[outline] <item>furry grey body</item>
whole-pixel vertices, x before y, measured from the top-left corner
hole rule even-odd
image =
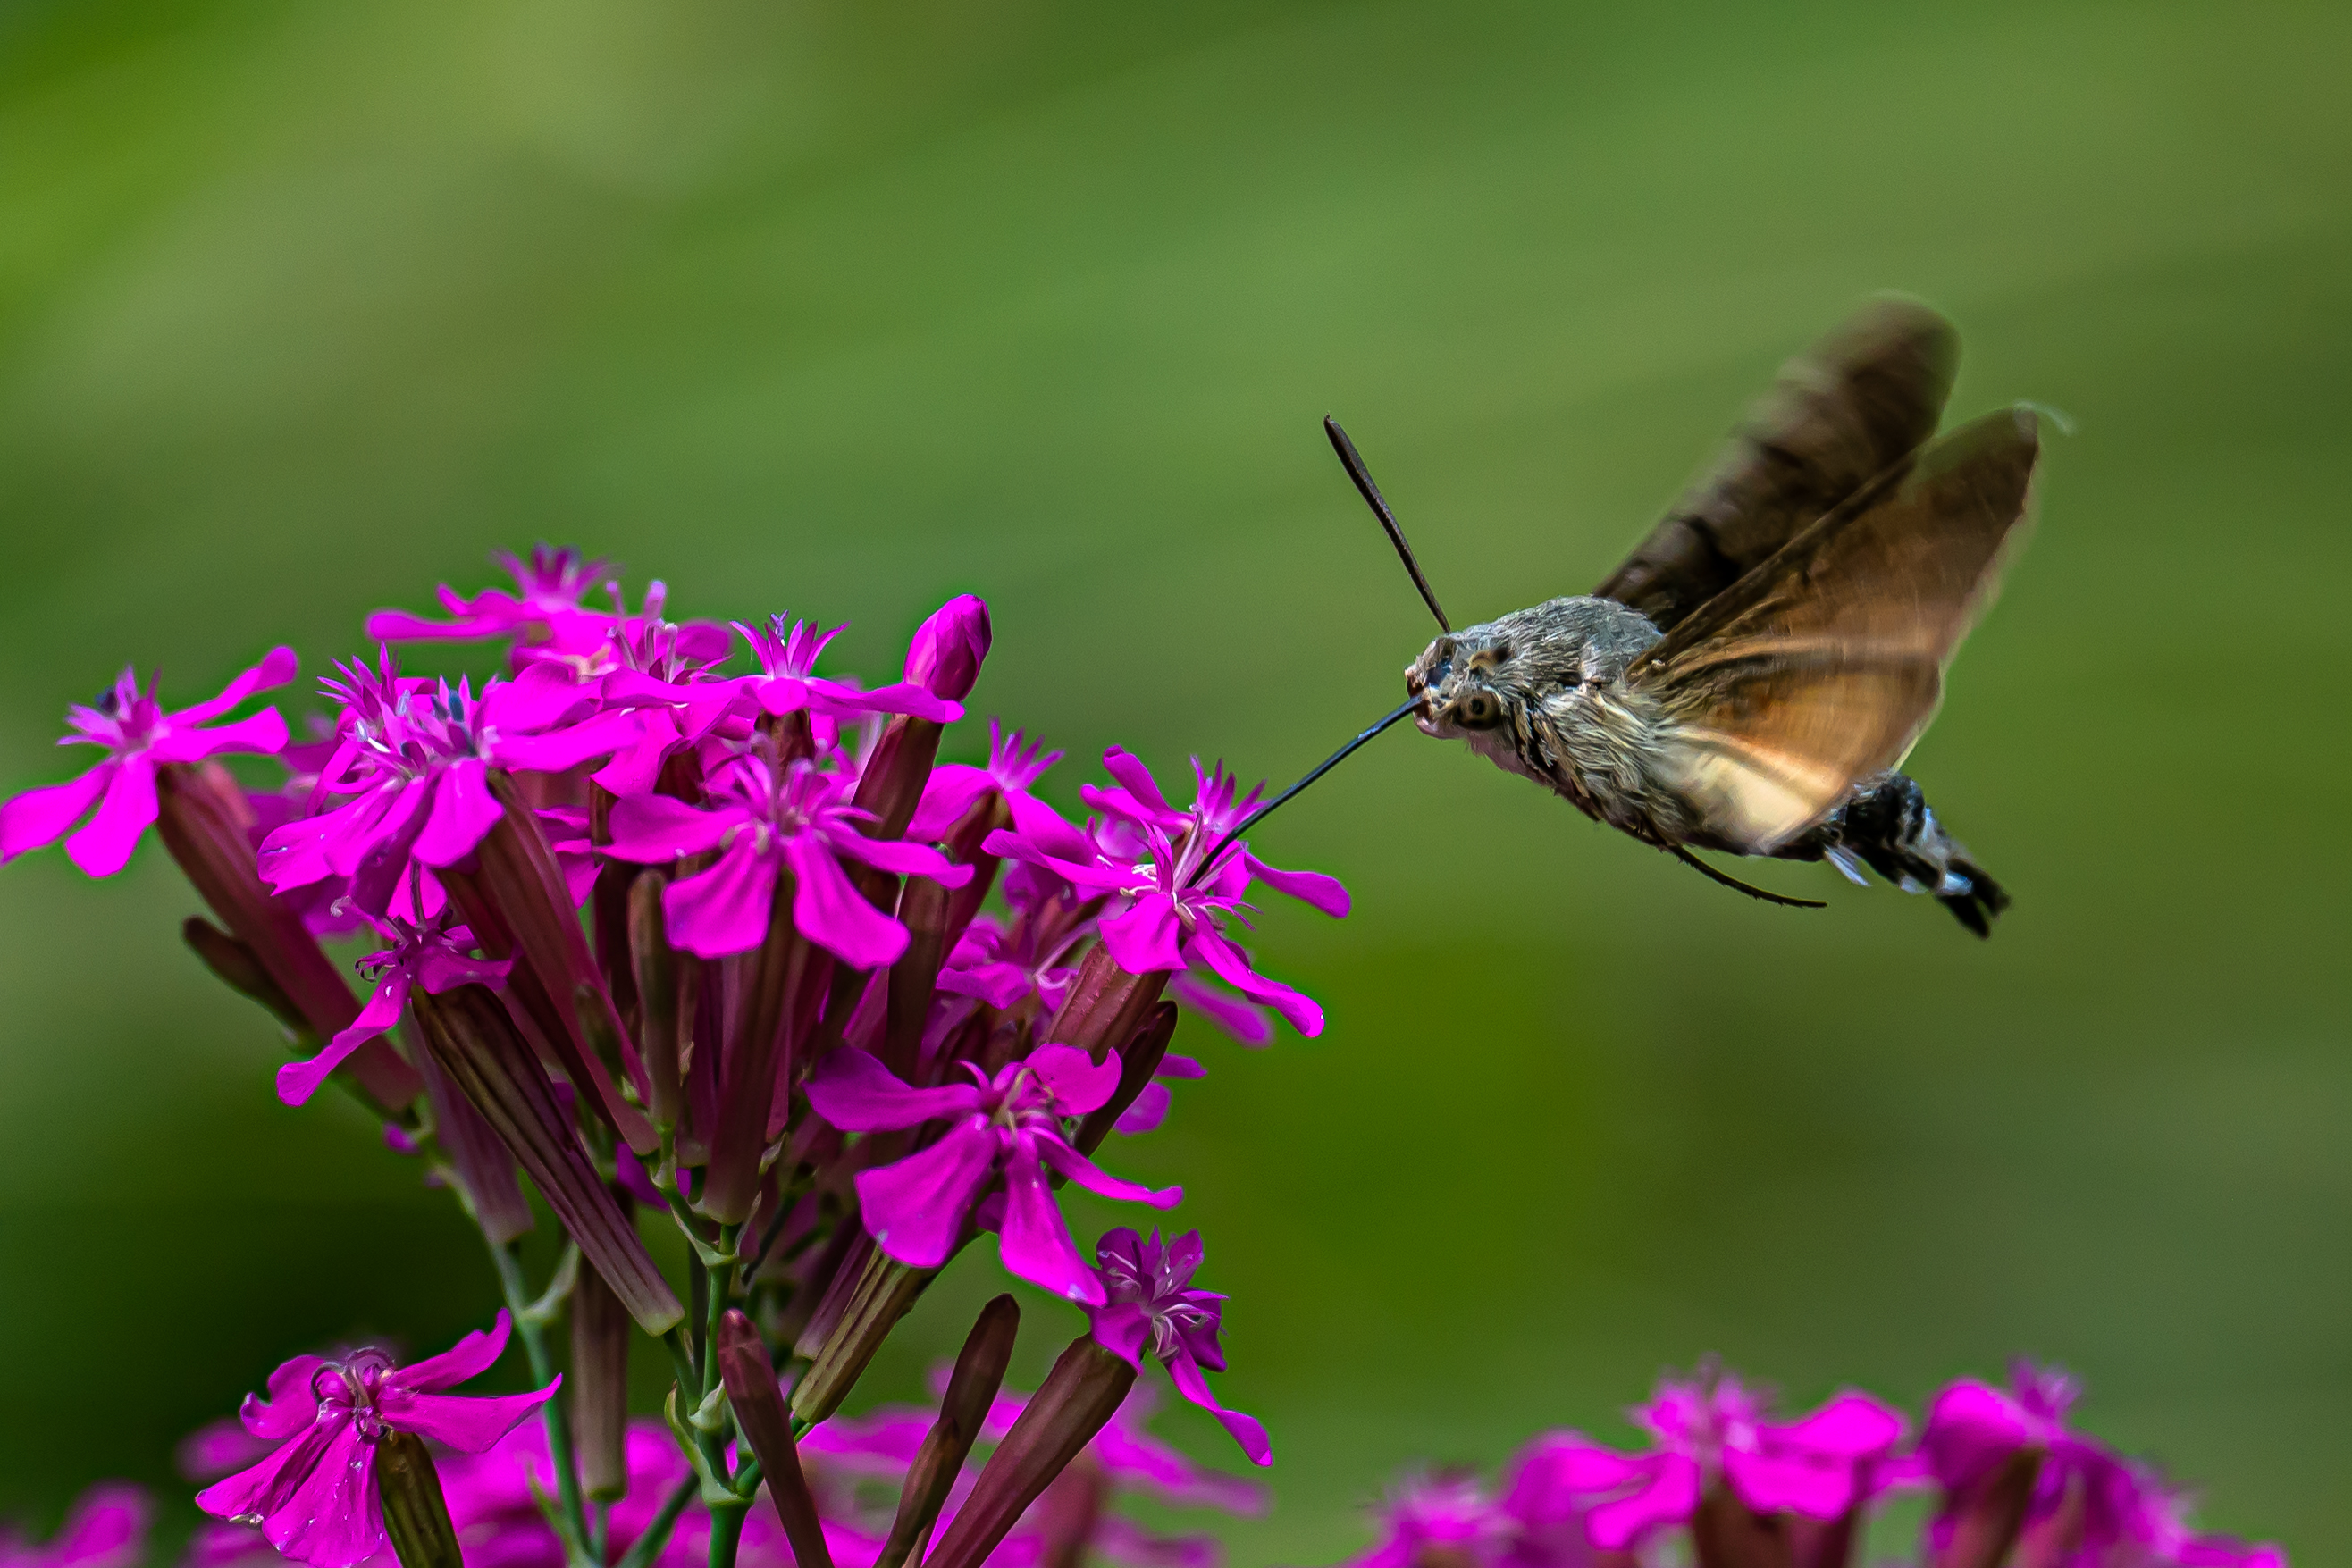
[[[1683,791],[1671,740],[1676,723],[1656,695],[1624,681],[1629,667],[1664,636],[1641,612],[1611,600],[1580,596],[1557,599],[1435,639],[1405,672],[1408,694],[1421,700],[1415,722],[1426,736],[1461,740],[1498,766],[1549,787],[1593,819],[1664,850],[1680,846],[1748,852],[1708,829],[1706,810]],[[1890,770],[1861,780],[1821,821],[1771,852],[1774,858],[1815,862],[1827,859],[1857,883],[1864,863],[1908,892],[1930,893],[1980,936],[2010,900],[1942,828],[1914,779]]]

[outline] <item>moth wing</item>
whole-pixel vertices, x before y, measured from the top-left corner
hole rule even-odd
[[[1698,840],[1749,854],[1769,852],[1833,810],[1859,779],[1898,765],[1932,717],[1941,697],[1943,671],[1969,628],[1992,600],[2003,564],[2022,538],[2039,448],[2038,421],[2030,411],[2016,408],[1980,418],[1896,465],[1679,625],[1629,668],[1626,680],[1658,697],[1666,717],[1665,751],[1671,780],[1700,814]]]
[[[1651,534],[1594,593],[1638,610],[1663,632],[1670,630],[1811,525],[1934,435],[1960,353],[1957,331],[1940,314],[1916,302],[1891,298],[1874,300],[1782,369],[1771,391],[1754,406],[1724,451],[1668,511]]]

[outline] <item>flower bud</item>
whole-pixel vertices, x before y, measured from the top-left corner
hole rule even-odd
[[[839,1291],[845,1280],[851,1281],[838,1317],[793,1390],[792,1414],[811,1426],[831,1416],[857,1382],[882,1343],[940,1270],[935,1268],[917,1269],[891,1259],[877,1249],[868,1249],[862,1268],[852,1280],[845,1267],[833,1287]],[[814,1321],[800,1341],[803,1353],[822,1324]],[[831,1300],[819,1309],[818,1319],[825,1317]]]
[[[320,1043],[310,1025],[247,945],[198,916],[189,916],[183,924],[183,939],[217,979],[267,1009],[287,1030],[290,1040],[302,1045],[302,1055],[315,1054]]]
[[[430,1454],[423,1439],[409,1431],[387,1430],[374,1450],[374,1471],[387,1535],[402,1568],[463,1568],[463,1560],[439,1479]]]
[[[717,1333],[718,1357],[722,1383],[738,1426],[758,1460],[798,1568],[833,1568],[819,1513],[798,1459],[788,1416],[765,1343],[746,1314],[730,1308],[721,1318]]]
[[[992,631],[986,604],[977,596],[967,594],[950,600],[923,622],[912,638],[904,670],[904,678],[947,700],[960,702],[971,691],[991,645]]]
[[[906,1475],[890,1531],[874,1568],[898,1568],[911,1557],[921,1558],[938,1516],[992,1407],[1013,1349],[1021,1314],[1013,1297],[1000,1294],[984,1307],[957,1360],[940,1413]]]
[[[1036,1499],[1108,1422],[1129,1394],[1138,1374],[1135,1367],[1089,1337],[1081,1337],[1066,1350],[986,1465],[974,1488],[927,1563],[926,1568],[979,1568]]]
[[[1097,1061],[1118,1044],[1131,1040],[1171,977],[1163,971],[1133,976],[1120,968],[1105,945],[1098,941],[1087,950],[1069,988],[1039,1043],[1063,1043],[1087,1051]]]
[[[683,1113],[681,1043],[692,1038],[690,1021],[684,1014],[678,978],[678,956],[667,940],[662,898],[670,879],[665,869],[646,867],[629,886],[627,919],[628,941],[641,1019],[636,1042],[650,1087],[650,1113],[656,1128],[675,1128]]]
[[[650,1258],[634,1227],[590,1166],[539,1061],[519,1036],[495,995],[478,985],[466,985],[438,996],[416,989],[410,1001],[433,1055],[528,1173],[591,1267],[600,1273],[638,1323],[651,1335],[659,1336],[684,1317],[683,1309]]]
[[[1080,1154],[1091,1155],[1152,1080],[1164,1058],[1179,1018],[1176,1003],[1163,1000],[1155,1003],[1142,1028],[1121,1051],[1122,1071],[1118,1086],[1108,1102],[1086,1115],[1071,1142]]]
[[[410,1035],[433,1117],[436,1139],[453,1168],[476,1220],[492,1245],[502,1247],[533,1228],[532,1212],[517,1182],[515,1157],[454,1082],[430,1049],[415,1046],[417,1035]]]
[[[625,1308],[594,1269],[581,1270],[571,1297],[571,1370],[566,1381],[572,1397],[582,1487],[590,1497],[608,1500],[621,1499],[628,1486],[625,1458],[629,1341],[634,1328]]]

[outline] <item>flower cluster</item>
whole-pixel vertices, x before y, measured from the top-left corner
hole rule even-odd
[[[678,1380],[667,1431],[703,1504],[709,1558],[721,1563],[758,1536],[750,1500],[764,1483],[796,1554],[853,1522],[816,1508],[793,1451],[824,1452],[829,1418],[930,1276],[983,1236],[1011,1272],[1086,1309],[1091,1327],[1006,1428],[969,1508],[934,1453],[906,1494],[952,1563],[1013,1550],[1080,1450],[1102,1437],[1150,1360],[1264,1464],[1265,1430],[1212,1395],[1222,1299],[1190,1287],[1201,1244],[1114,1231],[1090,1262],[1060,1213],[1061,1185],[1166,1210],[1182,1192],[1124,1180],[1096,1163],[1107,1136],[1150,1132],[1201,1063],[1168,1050],[1181,1006],[1254,1046],[1281,1019],[1310,1035],[1324,1022],[1313,1000],[1259,970],[1242,940],[1253,897],[1268,891],[1343,915],[1348,895],[1331,877],[1269,866],[1238,832],[1263,795],[1196,761],[1192,804],[1173,806],[1137,756],[1115,747],[1069,818],[1037,792],[1060,754],[992,720],[984,758],[938,761],[991,651],[989,612],[977,597],[951,599],[917,628],[895,681],[866,686],[826,666],[842,629],[798,620],[671,622],[659,582],[630,607],[607,563],[545,547],[507,561],[514,590],[440,593],[446,619],[387,610],[367,623],[373,648],[333,666],[305,739],[254,698],[295,678],[295,654],[278,648],[209,700],[170,712],[129,673],[96,706],[71,709],[68,742],[100,748],[90,770],[0,804],[0,861],[56,841],[92,876],[122,870],[151,825],[211,911],[184,935],[214,973],[274,1013],[295,1045],[276,1082],[289,1105],[337,1083],[376,1113],[390,1148],[422,1160],[489,1239],[538,1393],[475,1402],[443,1392],[496,1360],[509,1328],[406,1369],[374,1351],[289,1362],[245,1416],[245,1437],[278,1447],[201,1494],[203,1507],[316,1568],[345,1568],[390,1549],[412,1568],[457,1549],[482,1452],[533,1409],[563,1559],[646,1568],[679,1517],[647,1509],[638,1552],[587,1501],[635,1494],[644,1434],[626,1424],[632,1333],[663,1339]],[[516,1239],[537,1224],[532,1191],[562,1229],[566,1260],[543,1296],[525,1288]],[[488,643],[502,655],[487,679],[404,669],[396,644]],[[636,1209],[664,1213],[689,1243],[683,1287],[640,1237]],[[963,1452],[981,1437],[961,1413],[986,1375],[972,1370],[939,1420]],[[322,942],[373,932],[357,993]],[[573,1343],[562,1402],[547,1329],[568,1311]],[[275,783],[226,768],[228,754],[277,759]]]
[[[1776,1419],[1760,1390],[1708,1364],[1689,1379],[1663,1379],[1650,1402],[1627,1413],[1653,1443],[1629,1454],[1570,1431],[1546,1433],[1527,1445],[1495,1488],[1463,1471],[1413,1476],[1393,1491],[1378,1512],[1381,1538],[1346,1568],[1619,1568],[1694,1559],[1700,1568],[1843,1568],[1856,1561],[1873,1504],[1893,1493],[1927,1492],[1933,1500],[1917,1561],[1930,1568],[2286,1568],[2282,1550],[2193,1531],[2186,1495],[2148,1466],[2125,1458],[2064,1422],[2076,1388],[2064,1375],[2018,1363],[2007,1390],[1967,1379],[1937,1394],[1916,1438],[1902,1413],[1865,1394],[1846,1391],[1797,1419]]]

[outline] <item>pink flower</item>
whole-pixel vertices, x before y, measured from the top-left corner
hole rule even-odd
[[[908,943],[905,926],[867,902],[841,867],[843,857],[893,873],[926,875],[950,887],[961,886],[972,873],[926,845],[866,838],[857,825],[871,815],[851,805],[844,780],[804,760],[791,763],[778,781],[764,758],[749,753],[731,758],[707,780],[708,809],[698,810],[667,795],[634,795],[616,803],[611,814],[612,841],[603,851],[616,859],[651,864],[717,849],[717,863],[665,889],[663,910],[673,944],[707,957],[755,948],[767,933],[777,875],[787,868],[793,875],[793,918],[801,934],[850,965],[866,968],[894,962]]]
[[[1031,788],[1065,753],[1043,751],[1042,742],[1026,741],[1021,730],[1003,735],[997,720],[991,718],[989,760],[984,767],[950,763],[934,766],[906,835],[913,841],[928,842],[942,840],[976,800],[994,789],[1014,803],[1016,823],[1022,805],[1051,813],[1031,795]]]
[[[37,1545],[22,1539],[12,1531],[0,1529],[0,1568],[136,1568],[145,1556],[146,1536],[153,1511],[145,1490],[134,1485],[117,1481],[93,1485],[77,1499],[55,1536],[47,1543]]]
[[[1118,788],[1086,788],[1087,801],[1113,821],[1083,833],[1039,804],[1014,813],[1014,830],[991,834],[985,852],[1040,864],[1084,889],[1112,895],[1115,907],[1099,920],[1103,943],[1120,968],[1133,975],[1200,967],[1250,999],[1268,1004],[1304,1035],[1320,1034],[1323,1012],[1310,998],[1254,971],[1246,954],[1223,931],[1225,919],[1238,918],[1249,883],[1256,880],[1337,917],[1349,912],[1349,895],[1337,880],[1317,873],[1282,871],[1255,859],[1244,841],[1225,841],[1224,834],[1245,816],[1251,801],[1235,800],[1233,780],[1221,769],[1203,774],[1195,761],[1196,802],[1188,812],[1169,807],[1141,760],[1115,747],[1103,758]]]
[[[366,622],[366,636],[377,642],[422,641],[473,642],[509,636],[537,642],[599,635],[610,615],[583,607],[582,600],[597,587],[611,581],[613,572],[606,559],[584,558],[576,549],[553,549],[542,543],[534,547],[528,563],[502,549],[492,556],[515,580],[517,593],[489,589],[468,599],[442,584],[438,598],[455,620],[438,622],[399,611],[379,611]]]
[[[903,714],[948,724],[962,716],[960,703],[939,696],[922,685],[907,681],[865,693],[847,684],[814,675],[814,665],[826,645],[845,627],[820,632],[805,622],[795,622],[787,629],[783,616],[772,616],[764,632],[741,622],[734,623],[753,651],[762,672],[736,683],[753,696],[762,711],[773,716],[806,710],[832,719],[853,721],[867,714]]]
[[[337,666],[341,678],[321,685],[340,704],[336,750],[321,769],[315,789],[320,796],[349,795],[345,804],[286,823],[265,839],[259,857],[263,878],[276,893],[306,886],[329,877],[349,878],[355,905],[374,915],[390,908],[413,862],[431,869],[456,865],[471,853],[504,813],[488,783],[493,768],[562,771],[612,751],[634,737],[638,722],[631,713],[600,709],[593,688],[581,686],[560,663],[533,664],[513,681],[492,680],[477,700],[467,684],[401,676],[386,651],[373,671],[359,660]]]
[[[381,977],[370,998],[353,1023],[335,1035],[314,1058],[283,1064],[276,1078],[280,1100],[289,1105],[301,1105],[355,1049],[397,1025],[414,986],[436,995],[467,983],[501,984],[513,960],[488,961],[466,956],[474,942],[463,925],[449,929],[367,916],[369,921],[392,945],[361,957],[356,966],[362,975]]]
[[[1382,1537],[1368,1551],[1349,1561],[1344,1568],[1413,1568],[1427,1558],[1437,1563],[1458,1557],[1480,1565],[1494,1563],[1511,1524],[1475,1477],[1454,1471],[1410,1477],[1384,1499],[1374,1514]]]
[[[1763,1400],[1737,1379],[1709,1368],[1690,1381],[1663,1380],[1652,1402],[1630,1414],[1659,1441],[1650,1453],[1624,1456],[1570,1433],[1549,1439],[1528,1468],[1527,1485],[1547,1488],[1589,1510],[1591,1541],[1607,1551],[1634,1546],[1660,1529],[1689,1520],[1708,1486],[1719,1478],[1743,1504],[1759,1513],[1790,1512],[1818,1520],[1833,1520],[1871,1494],[1873,1468],[1887,1458],[1906,1428],[1900,1414],[1859,1392],[1841,1394],[1811,1415],[1788,1424],[1767,1420]]]
[[[281,1554],[318,1568],[347,1568],[372,1556],[386,1543],[373,1469],[374,1448],[390,1430],[412,1433],[467,1454],[484,1453],[557,1390],[561,1376],[536,1392],[504,1396],[460,1397],[442,1392],[488,1370],[502,1353],[510,1330],[508,1314],[501,1311],[491,1333],[472,1333],[439,1356],[402,1368],[383,1352],[365,1348],[337,1363],[305,1354],[284,1363],[271,1376],[268,1400],[248,1396],[240,1414],[248,1432],[281,1444],[269,1458],[199,1492],[197,1505],[215,1516],[257,1526]]]
[[[89,814],[90,819],[68,841],[67,854],[76,866],[95,878],[112,875],[126,865],[142,833],[157,818],[156,768],[232,753],[276,753],[288,742],[287,725],[274,707],[230,723],[206,728],[257,692],[282,685],[292,679],[299,664],[292,650],[278,646],[258,664],[237,675],[216,697],[174,712],[163,711],[152,692],[141,692],[133,670],[127,669],[95,706],[69,707],[67,719],[73,731],[59,745],[92,744],[105,748],[106,757],[74,781],[27,790],[0,805],[0,863],[56,841]]]
[[[806,1087],[810,1104],[825,1121],[845,1133],[907,1129],[938,1118],[949,1125],[938,1141],[900,1161],[860,1173],[856,1181],[866,1228],[885,1253],[915,1268],[938,1267],[955,1252],[976,1207],[993,1193],[1003,1197],[1000,1254],[1008,1271],[1074,1301],[1099,1305],[1108,1300],[1102,1284],[1078,1254],[1047,1183],[1046,1166],[1100,1196],[1167,1208],[1181,1201],[1181,1188],[1155,1190],[1108,1176],[1071,1146],[1063,1134],[1063,1118],[1096,1110],[1117,1091],[1122,1065],[1116,1056],[1097,1064],[1083,1051],[1051,1043],[986,1078],[971,1063],[960,1063],[974,1082],[929,1089],[911,1089],[865,1051],[843,1048],[827,1056]]]
[[[1206,1383],[1202,1369],[1223,1371],[1226,1364],[1219,1341],[1224,1296],[1190,1288],[1204,1253],[1197,1229],[1163,1244],[1157,1231],[1147,1242],[1129,1228],[1108,1231],[1098,1242],[1097,1275],[1106,1299],[1087,1310],[1095,1340],[1138,1368],[1146,1351],[1165,1365],[1177,1390],[1187,1401],[1216,1416],[1255,1464],[1271,1464],[1270,1446],[1263,1425],[1248,1415],[1222,1407]]]

